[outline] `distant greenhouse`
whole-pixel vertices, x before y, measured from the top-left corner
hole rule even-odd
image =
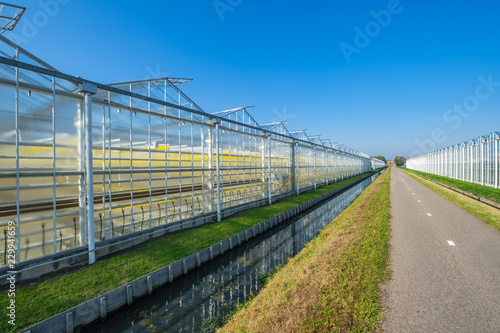
[[[488,135],[465,141],[418,157],[412,158],[407,161],[407,168],[429,173],[497,188],[499,187],[499,148],[500,132],[492,132]]]
[[[383,167],[387,164],[385,162],[380,160],[376,158],[371,158],[372,169],[375,170]]]

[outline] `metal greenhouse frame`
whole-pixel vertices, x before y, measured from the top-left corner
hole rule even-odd
[[[500,132],[491,132],[489,135],[476,138],[414,158],[408,159],[407,164],[407,168],[415,170],[452,178],[473,183],[499,188],[499,148]]]
[[[4,37],[0,36],[0,199],[0,227],[14,222],[16,227],[17,263],[32,263],[45,258],[60,260],[56,255],[68,257],[88,254],[90,263],[95,262],[95,251],[183,224],[193,226],[194,221],[219,221],[225,215],[263,203],[269,204],[283,197],[293,195],[357,175],[372,169],[373,160],[366,155],[308,135],[303,131],[289,132],[282,122],[260,125],[249,113],[247,107],[208,114],[180,90],[188,79],[174,78],[160,78],[111,84],[101,84],[62,73]],[[0,236],[2,243],[7,240],[7,233]]]

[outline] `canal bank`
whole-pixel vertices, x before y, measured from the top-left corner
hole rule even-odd
[[[126,254],[118,258],[113,258],[112,264],[103,262],[84,268],[85,272],[78,272],[79,278],[70,275],[19,289],[18,297],[23,309],[18,322],[22,325],[35,322],[43,319],[44,314],[59,309],[58,321],[62,320],[65,332],[67,327],[84,325],[78,322],[92,322],[93,309],[98,308],[98,318],[106,316],[115,309],[120,307],[106,298],[98,297],[84,304],[82,316],[78,314],[74,308],[74,301],[92,295],[92,290],[103,290],[114,283],[112,279],[126,279],[122,272],[134,274],[141,270],[152,272],[156,270],[147,268],[159,261],[170,261],[172,264],[161,269],[167,270],[170,265],[170,273],[158,271],[120,287],[123,292],[113,291],[124,295],[125,301],[139,297],[159,285],[157,282],[166,277],[167,281],[194,268],[206,258],[210,259],[210,248],[206,249],[177,262],[174,268],[173,260],[167,258],[175,258],[181,250],[186,251],[191,251],[204,242],[208,242],[235,229],[247,225],[260,218],[273,215],[276,209],[291,208],[286,212],[265,220],[260,228],[278,223],[304,209],[308,208],[354,184],[347,184],[355,180],[359,183],[364,176],[341,182],[295,197],[284,200],[271,206],[264,207],[251,211],[249,215],[242,214],[236,217],[229,219],[224,223],[214,224],[191,231],[184,232],[179,239],[170,238],[150,244],[140,251],[140,255],[145,257],[139,266],[130,267],[129,262],[132,254]],[[212,253],[214,257],[239,242],[245,241],[247,237],[259,232],[255,229],[242,231],[222,241],[223,251],[216,247],[220,240],[212,242]],[[89,292],[78,299],[76,292],[72,292],[72,288],[81,288],[82,283],[88,286]],[[197,239],[194,232],[202,230],[207,231],[201,239]],[[164,251],[167,247],[175,249],[166,257]],[[50,296],[46,295],[49,289],[54,286],[58,286]],[[59,287],[65,283],[68,287]],[[154,248],[149,252],[148,246]],[[163,278],[156,279],[157,274]],[[51,330],[56,326],[50,325]]]
[[[386,171],[345,210],[321,231],[320,235],[312,240],[299,254],[285,265],[256,297],[232,318],[219,332],[360,332],[377,331],[382,314],[380,285],[390,279],[390,270],[388,264],[390,229],[390,206],[389,189],[390,171]]]
[[[373,179],[367,179],[320,204],[280,223],[219,257],[158,290],[151,296],[145,297],[131,306],[119,311],[102,322],[96,324],[83,331],[85,333],[96,332],[117,333],[134,331],[167,332],[211,332],[214,325],[221,322],[234,308],[240,306],[259,292],[263,284],[262,280],[267,276],[286,263],[304,248],[308,242],[312,239],[343,210],[371,183]]]

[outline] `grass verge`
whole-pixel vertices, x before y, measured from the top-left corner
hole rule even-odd
[[[153,241],[135,250],[113,256],[104,260],[99,261],[90,266],[86,266],[76,271],[49,279],[45,279],[22,287],[16,290],[16,326],[9,325],[6,320],[0,321],[0,332],[13,332],[23,329],[100,295],[151,272],[210,246],[235,234],[326,193],[364,177],[375,172],[369,172],[361,175],[293,197],[283,200],[272,205],[249,210],[231,218],[226,219],[219,223],[211,224]],[[0,296],[0,308],[5,310],[8,305],[9,299],[5,291]]]
[[[404,170],[427,178],[456,188],[473,194],[477,196],[486,198],[494,201],[500,203],[500,191],[497,189],[482,185],[463,181],[441,176],[431,174],[410,169],[406,169]]]
[[[412,171],[400,169],[411,177],[435,192],[452,202],[496,229],[500,231],[500,210],[485,204],[461,194],[424,179],[416,172],[412,170]],[[493,191],[500,192],[498,189],[491,189]],[[468,190],[466,191],[479,195],[481,195]],[[481,187],[485,187],[477,184],[472,184]],[[456,186],[447,183],[448,185],[456,187]],[[427,177],[427,173],[423,176]],[[487,190],[490,190],[488,187]]]
[[[390,278],[390,271],[388,267],[390,228],[390,206],[389,191],[390,169],[384,173],[295,257],[291,259],[253,300],[250,305],[238,312],[228,324],[217,332],[362,332],[378,330],[378,323],[382,315],[379,286]]]

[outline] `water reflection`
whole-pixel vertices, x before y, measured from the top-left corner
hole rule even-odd
[[[372,177],[314,209],[290,220],[250,241],[181,278],[158,290],[151,296],[142,299],[125,309],[111,316],[106,321],[87,328],[86,332],[211,332],[218,322],[238,305],[243,304],[263,286],[260,280],[261,273],[267,273],[286,262],[293,257],[333,219],[353,201],[377,176]]]

